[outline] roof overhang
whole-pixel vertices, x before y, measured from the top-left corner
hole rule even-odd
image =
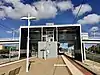
[[[84,39],[86,40],[82,40],[82,43],[100,43],[100,39]]]
[[[77,26],[81,26],[81,24],[64,24],[60,25],[43,25],[31,26],[29,28],[36,28],[49,27],[70,27]],[[20,28],[27,28],[29,27],[27,26],[20,26]]]

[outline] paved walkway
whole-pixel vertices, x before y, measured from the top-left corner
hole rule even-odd
[[[20,74],[18,75],[70,75],[69,71],[68,71],[67,67],[63,66],[59,66],[55,67],[54,64],[64,64],[64,63],[61,57],[57,58],[55,58],[44,60],[45,59],[33,58],[29,61],[32,61],[30,68],[28,73],[25,72],[26,68],[26,64],[25,60],[17,63],[15,64],[10,65],[3,67],[0,68],[0,74],[5,73],[7,74],[5,75],[9,75],[8,74],[9,71],[14,69],[15,68],[20,67],[18,66],[22,66],[20,72]]]

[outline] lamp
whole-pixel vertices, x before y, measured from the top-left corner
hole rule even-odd
[[[30,20],[35,19],[37,18],[35,17],[31,17],[29,13],[28,12],[28,16],[27,17],[23,17],[20,19],[24,20],[28,20],[28,30],[27,43],[27,54],[26,67],[26,72],[30,71],[28,70],[29,62],[29,32]]]

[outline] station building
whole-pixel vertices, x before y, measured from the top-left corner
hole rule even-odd
[[[61,52],[72,52],[73,56],[76,60],[82,61],[84,58],[82,57],[84,57],[82,49],[82,45],[81,32],[81,25],[79,24],[75,24],[71,25],[73,24],[57,25],[53,25],[48,23],[47,25],[30,26],[29,29],[29,49],[30,57],[33,52],[33,55],[38,57],[41,58],[47,58],[45,59],[50,58],[57,57],[60,51]],[[20,40],[19,44],[20,54],[20,58],[22,57],[26,57],[27,45],[28,28],[28,27],[29,26],[21,26],[20,29],[20,37],[19,42]]]

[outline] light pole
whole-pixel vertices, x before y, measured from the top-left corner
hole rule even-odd
[[[27,43],[27,53],[26,66],[26,72],[30,71],[28,70],[29,62],[29,30],[30,24],[30,20],[35,19],[37,18],[35,17],[31,17],[29,13],[27,17],[23,17],[20,19],[24,20],[28,20],[28,30]]]
[[[93,36],[95,39],[96,33],[98,30],[94,28],[91,32],[93,33]]]
[[[93,35],[95,39],[95,37],[96,31],[93,31]]]
[[[12,31],[12,35],[14,41],[14,37],[16,32],[13,28]]]
[[[94,61],[95,55],[95,44],[93,48],[94,51],[92,51],[92,56],[93,62],[93,66],[94,68],[94,63],[95,59]],[[97,30],[95,28],[92,32],[93,32],[93,36],[95,39],[96,33]]]

